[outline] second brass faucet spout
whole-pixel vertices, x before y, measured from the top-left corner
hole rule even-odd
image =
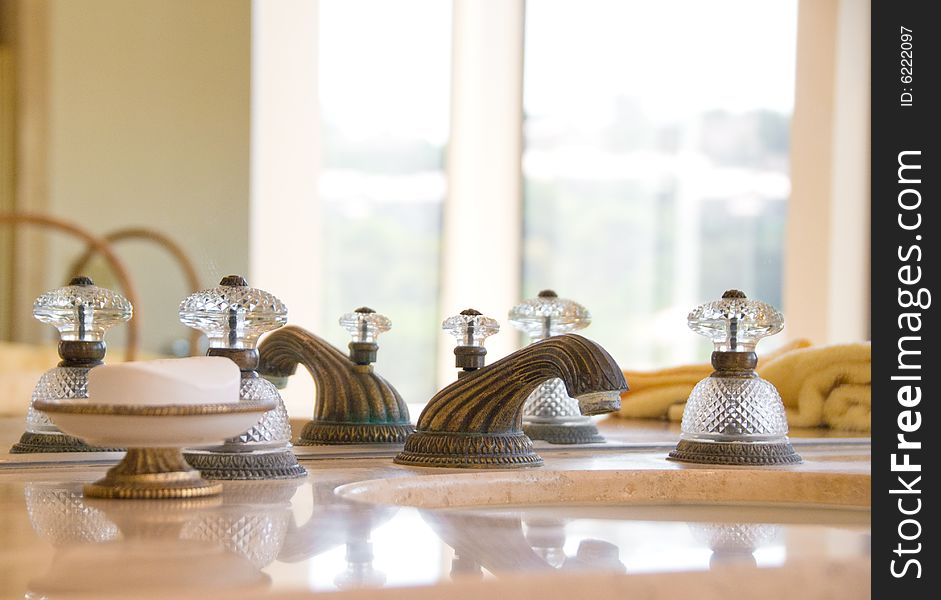
[[[416,432],[406,440],[405,450],[396,457],[397,463],[428,466],[486,468],[537,466],[543,461],[533,450],[531,441],[522,431],[522,414],[524,401],[536,387],[548,379],[562,379],[570,396],[578,399],[583,414],[599,414],[617,410],[620,406],[619,394],[627,385],[620,367],[600,345],[579,335],[568,334],[550,338],[522,349],[488,366],[467,375],[440,391],[432,398],[419,418]]]
[[[382,443],[402,443],[414,429],[410,422],[407,406],[395,388],[375,372],[371,366],[356,364],[343,353],[321,338],[300,327],[288,326],[268,336],[259,347],[260,359],[259,373],[277,379],[284,379],[294,373],[298,364],[304,365],[316,383],[317,395],[313,419],[305,425],[297,445],[310,445]]]

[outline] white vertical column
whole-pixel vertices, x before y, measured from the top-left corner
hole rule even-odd
[[[318,208],[318,177],[320,162],[317,73],[318,3],[305,0],[281,0],[274,2],[255,0],[252,7],[251,186],[250,263],[250,285],[267,289],[284,300],[290,310],[290,321],[310,326],[318,322],[320,303],[320,216]]]
[[[799,4],[795,104],[792,126],[791,170],[792,188],[788,211],[788,229],[786,238],[784,304],[788,338],[807,337],[817,343],[854,341],[868,338],[869,294],[869,143],[869,1],[803,0]]]
[[[868,0],[854,2],[844,0],[840,2],[837,27],[833,138],[831,228],[829,254],[832,265],[828,291],[829,307],[828,340],[834,342],[854,341],[869,338],[870,302],[870,241],[871,192],[870,187],[870,38],[871,8]]]
[[[318,59],[318,2],[309,0],[252,1],[251,178],[249,285],[266,289],[283,300],[289,308],[289,322],[309,328],[320,322],[322,271],[318,177],[320,166],[320,149],[317,63]],[[312,413],[313,387],[309,377],[302,373],[292,379],[284,398],[293,417]]]
[[[791,175],[791,193],[788,204],[784,267],[783,309],[786,316],[786,333],[789,338],[808,337],[817,343],[826,342],[827,312],[821,305],[821,295],[827,288],[831,270],[828,258],[830,222],[830,159],[832,144],[834,56],[834,38],[838,0],[800,0],[798,10],[797,47],[794,113],[792,118],[790,163]]]
[[[522,247],[522,184],[521,175],[524,2],[520,0],[453,0],[453,14],[451,126],[447,157],[448,192],[444,208],[440,316],[441,320],[470,306],[499,320],[505,330],[488,340],[488,363],[516,349],[518,338],[506,324],[506,312],[520,299]],[[447,383],[454,380],[452,344],[443,337],[439,349],[439,383]]]

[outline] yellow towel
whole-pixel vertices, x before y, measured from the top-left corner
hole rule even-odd
[[[789,425],[796,427],[812,427],[825,426],[837,429],[867,432],[871,430],[870,416],[871,398],[871,345],[867,343],[850,344],[805,348],[786,353],[758,367],[758,373],[778,388],[787,410]]]
[[[654,371],[623,371],[631,389],[622,395],[622,407],[618,415],[630,418],[668,418],[674,421],[681,420],[683,408],[690,393],[695,385],[714,370],[710,364],[689,365],[667,368]],[[763,356],[759,360],[763,363],[791,350],[810,346],[810,341],[800,339],[789,343],[775,351]]]
[[[871,349],[869,343],[814,347],[806,340],[797,340],[759,359],[758,373],[777,387],[787,410],[790,425],[796,427],[826,426],[843,430],[870,431],[871,379]],[[632,390],[624,393],[620,416],[632,418],[665,418],[675,422],[681,420],[686,399],[697,382],[714,370],[707,364],[671,368],[653,372],[624,372]]]

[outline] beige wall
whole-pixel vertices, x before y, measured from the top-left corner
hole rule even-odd
[[[14,57],[11,46],[4,41],[4,23],[6,13],[0,4],[0,212],[15,210],[15,110],[15,100]],[[8,338],[10,334],[9,326],[11,321],[13,262],[13,238],[8,227],[0,232],[0,340]]]
[[[46,51],[48,122],[45,144],[46,197],[29,206],[77,222],[98,233],[129,226],[150,226],[174,237],[195,260],[204,286],[214,284],[222,274],[246,272],[248,265],[251,10],[249,0],[152,1],[148,0],[47,0],[48,47]],[[143,242],[124,242],[116,249],[127,262],[141,297],[139,311],[145,350],[162,351],[173,338],[184,338],[187,330],[177,322],[177,304],[187,292],[180,271],[165,253]],[[82,247],[56,235],[43,265],[29,265],[43,271],[46,288],[61,284],[67,268]],[[124,334],[118,333],[111,342],[118,346]]]

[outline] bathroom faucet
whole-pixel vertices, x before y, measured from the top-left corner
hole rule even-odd
[[[296,445],[362,444],[371,443],[401,443],[414,431],[405,402],[394,387],[374,371],[371,363],[375,361],[378,348],[375,338],[389,327],[388,319],[365,307],[341,317],[340,323],[353,333],[349,357],[322,338],[300,327],[288,326],[269,335],[259,346],[260,360],[259,372],[278,384],[283,384],[287,377],[295,373],[298,364],[303,365],[315,381],[317,392],[313,419],[304,426]]]
[[[541,465],[543,461],[533,449],[532,441],[522,432],[522,415],[524,402],[537,387],[549,379],[562,379],[569,396],[575,398],[583,416],[611,412],[620,408],[620,392],[628,388],[620,368],[608,353],[597,343],[575,334],[566,334],[549,338],[526,347],[490,365],[466,372],[455,382],[441,390],[431,399],[419,418],[416,432],[406,439],[404,451],[397,455],[394,462],[405,465],[458,468],[515,468]]]

